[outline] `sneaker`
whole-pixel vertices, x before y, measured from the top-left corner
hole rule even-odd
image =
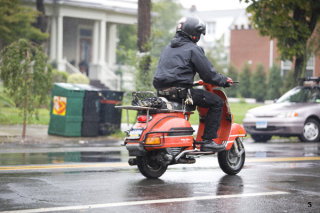
[[[225,149],[225,145],[221,144],[218,144],[211,140],[206,140],[202,141],[203,144],[201,145],[200,150],[201,151],[208,152],[212,151],[210,152],[217,152],[224,151]]]

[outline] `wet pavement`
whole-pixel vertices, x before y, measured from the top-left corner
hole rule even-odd
[[[147,212],[284,212],[319,212],[320,206],[320,143],[301,143],[296,141],[276,140],[266,143],[255,143],[249,139],[243,140],[246,151],[246,162],[244,167],[238,175],[234,176],[225,175],[219,167],[216,156],[204,156],[198,159],[195,164],[171,166],[159,180],[147,180],[140,174],[135,166],[131,167],[127,165],[128,155],[126,149],[121,145],[121,141],[110,137],[94,138],[68,138],[64,141],[62,137],[46,136],[42,133],[48,141],[10,142],[0,143],[0,212]]]

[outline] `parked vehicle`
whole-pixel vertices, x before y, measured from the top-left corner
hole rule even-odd
[[[320,78],[308,78],[306,79],[302,79],[302,85],[296,87],[290,90],[281,97],[273,104],[254,108],[248,111],[243,121],[243,125],[246,130],[256,142],[267,142],[273,135],[285,137],[296,136],[302,141],[309,142],[315,142],[320,140],[320,88],[319,84]]]
[[[189,117],[193,112],[187,109],[187,106],[181,103],[169,102],[165,99],[154,96],[148,99],[137,100],[139,92],[133,95],[136,101],[140,102],[139,106],[118,106],[117,108],[132,110],[138,110],[137,122],[133,126],[127,133],[124,144],[129,152],[130,157],[129,162],[130,165],[137,165],[141,174],[148,178],[157,178],[164,174],[169,165],[178,164],[191,164],[196,162],[195,158],[204,155],[212,155],[216,152],[206,152],[200,151],[201,139],[204,129],[204,119],[208,110],[204,108],[198,108],[200,121],[196,140],[193,135],[194,131],[189,121]],[[237,174],[243,167],[245,160],[245,150],[241,139],[246,136],[245,128],[233,122],[233,118],[224,92],[213,86],[199,81],[194,85],[203,85],[205,89],[220,96],[224,100],[223,113],[220,128],[218,131],[218,138],[213,140],[217,143],[225,145],[225,151],[218,152],[218,160],[220,167],[226,174],[233,175]],[[153,100],[158,103],[152,105],[159,105],[159,102],[165,101],[165,107],[157,108],[148,104],[148,100]]]

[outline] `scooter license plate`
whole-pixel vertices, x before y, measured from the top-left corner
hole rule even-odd
[[[139,139],[143,131],[142,129],[134,129],[130,130],[130,131],[127,138],[130,139]]]
[[[267,128],[267,124],[268,126],[267,121],[259,121],[257,122],[256,123],[256,129],[263,129]]]

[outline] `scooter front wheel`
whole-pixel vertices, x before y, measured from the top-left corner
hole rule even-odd
[[[148,178],[154,179],[158,178],[164,174],[167,169],[167,165],[164,165],[158,160],[157,159],[158,152],[150,152],[146,154],[148,155],[142,156],[137,156],[137,164],[138,168],[142,175],[143,175]]]
[[[240,138],[237,138],[235,142],[236,144],[233,145],[230,150],[226,150],[218,153],[218,160],[220,168],[227,174],[230,175],[234,175],[240,172],[243,167],[245,160],[245,152],[244,147]]]

